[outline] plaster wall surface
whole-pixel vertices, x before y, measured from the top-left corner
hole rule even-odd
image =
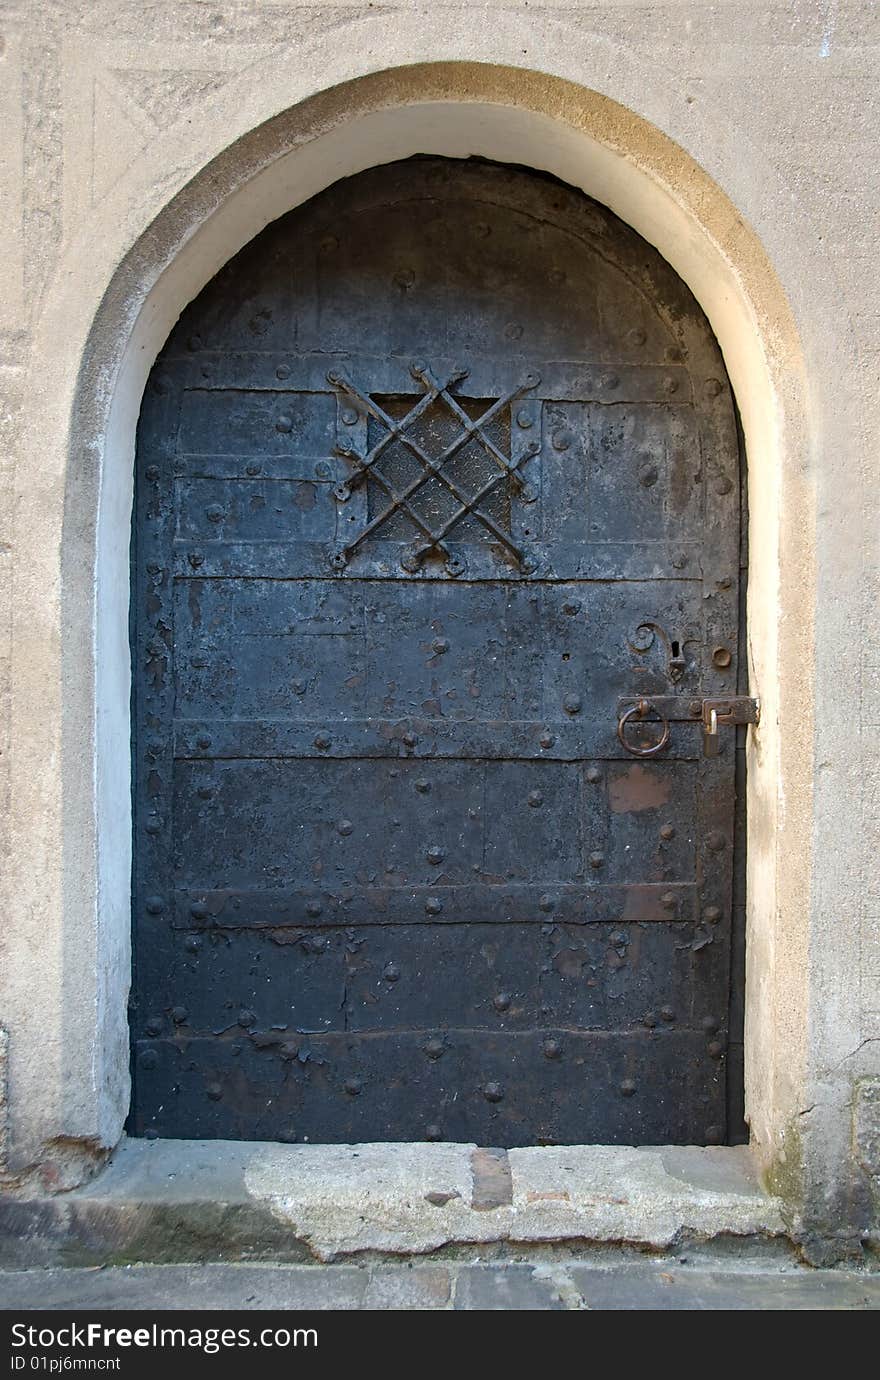
[[[876,515],[880,421],[880,280],[877,276],[880,10],[868,0],[795,0],[776,3],[607,0],[459,3],[239,0],[235,3],[9,0],[0,5],[0,198],[4,251],[0,259],[0,736],[3,871],[0,1024],[8,1033],[4,1147],[11,1175],[35,1171],[47,1189],[77,1180],[119,1137],[127,1106],[125,994],[128,967],[127,660],[125,614],[131,443],[143,380],[178,311],[237,247],[296,201],[356,168],[414,152],[477,153],[551,169],[607,203],[663,251],[700,299],[719,337],[744,419],[751,498],[750,666],[765,714],[751,747],[746,1097],[756,1155],[805,1231],[852,1240],[868,1229],[880,1136],[880,885],[877,880],[880,656],[875,635],[880,569]]]

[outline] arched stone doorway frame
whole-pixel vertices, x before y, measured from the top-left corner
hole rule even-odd
[[[693,291],[718,336],[742,416],[748,467],[752,556],[749,583],[750,678],[763,707],[761,728],[750,736],[746,1054],[747,1109],[756,1150],[768,1166],[791,1160],[792,1132],[809,1087],[810,909],[812,680],[810,672],[814,593],[808,411],[796,323],[766,252],[720,186],[655,125],[599,92],[570,81],[572,61],[560,44],[553,74],[516,67],[511,43],[500,33],[494,55],[511,65],[440,60],[354,76],[355,63],[330,54],[298,55],[298,76],[269,62],[229,86],[204,129],[160,140],[120,181],[64,258],[40,319],[33,358],[58,360],[52,379],[33,375],[25,392],[30,410],[18,525],[34,558],[17,592],[13,715],[23,725],[39,703],[48,728],[41,743],[23,731],[14,769],[14,809],[29,822],[30,848],[15,858],[12,880],[30,959],[39,945],[45,982],[37,993],[11,971],[11,1166],[24,1165],[73,1149],[68,1174],[80,1174],[78,1151],[112,1146],[120,1136],[128,1105],[127,996],[130,966],[129,868],[130,864],[128,580],[129,521],[136,420],[149,369],[180,310],[237,250],[271,220],[347,174],[418,153],[484,157],[549,171],[604,203],[660,250]],[[603,49],[594,43],[581,78],[637,91],[638,64],[602,78]],[[798,734],[779,735],[779,722],[798,723]]]

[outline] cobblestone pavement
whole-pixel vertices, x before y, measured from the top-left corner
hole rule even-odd
[[[561,1263],[459,1262],[327,1266],[216,1264],[188,1265],[144,1265],[0,1272],[0,1308],[6,1311],[59,1310],[231,1310],[581,1310],[880,1310],[880,1274],[753,1265],[748,1262],[688,1264],[663,1258],[617,1264],[570,1258]]]

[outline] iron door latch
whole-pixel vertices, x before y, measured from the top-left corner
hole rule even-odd
[[[720,750],[719,727],[743,724],[757,724],[760,719],[760,700],[751,697],[733,696],[688,700],[681,697],[660,695],[624,698],[619,701],[617,733],[620,742],[627,752],[640,757],[650,757],[659,754],[668,745],[671,735],[671,724],[677,722],[701,722],[703,730],[703,748],[705,757],[716,757]],[[646,743],[634,741],[628,735],[629,726],[647,722],[655,724],[660,731],[654,741]]]

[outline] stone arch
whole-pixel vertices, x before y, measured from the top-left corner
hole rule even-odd
[[[769,1159],[782,1145],[805,1060],[807,906],[805,869],[778,861],[783,832],[792,861],[806,850],[810,826],[807,805],[792,804],[809,771],[796,747],[783,749],[775,730],[782,706],[808,732],[811,688],[794,652],[811,627],[810,560],[798,588],[779,589],[780,546],[809,552],[812,512],[800,465],[808,434],[800,350],[793,317],[765,251],[725,194],[687,153],[645,118],[570,80],[570,60],[557,56],[554,76],[493,65],[442,61],[360,76],[303,99],[278,115],[279,84],[248,77],[249,98],[231,115],[243,87],[233,88],[209,133],[238,138],[211,159],[191,149],[197,170],[179,171],[170,137],[120,183],[101,211],[102,223],[115,227],[97,250],[86,232],[71,250],[45,306],[37,341],[66,340],[62,373],[51,390],[34,378],[26,395],[35,403],[25,464],[40,480],[30,486],[19,520],[41,531],[44,556],[19,594],[18,614],[29,631],[17,640],[14,695],[23,715],[38,696],[61,734],[41,749],[53,762],[48,773],[22,752],[15,767],[16,810],[39,819],[31,855],[17,864],[15,883],[23,915],[44,947],[46,986],[21,1022],[11,1061],[18,1090],[12,1141],[14,1164],[41,1159],[46,1145],[63,1137],[101,1150],[116,1143],[126,1113],[129,854],[127,575],[132,459],[140,396],[151,365],[179,312],[221,266],[268,221],[350,172],[417,153],[472,154],[547,170],[605,204],[659,249],[689,286],[715,329],[740,407],[749,468],[753,553],[749,612],[752,682],[765,707],[750,759],[748,1105],[754,1140]],[[53,620],[47,623],[45,589],[59,589]],[[632,63],[623,86],[636,82]]]

